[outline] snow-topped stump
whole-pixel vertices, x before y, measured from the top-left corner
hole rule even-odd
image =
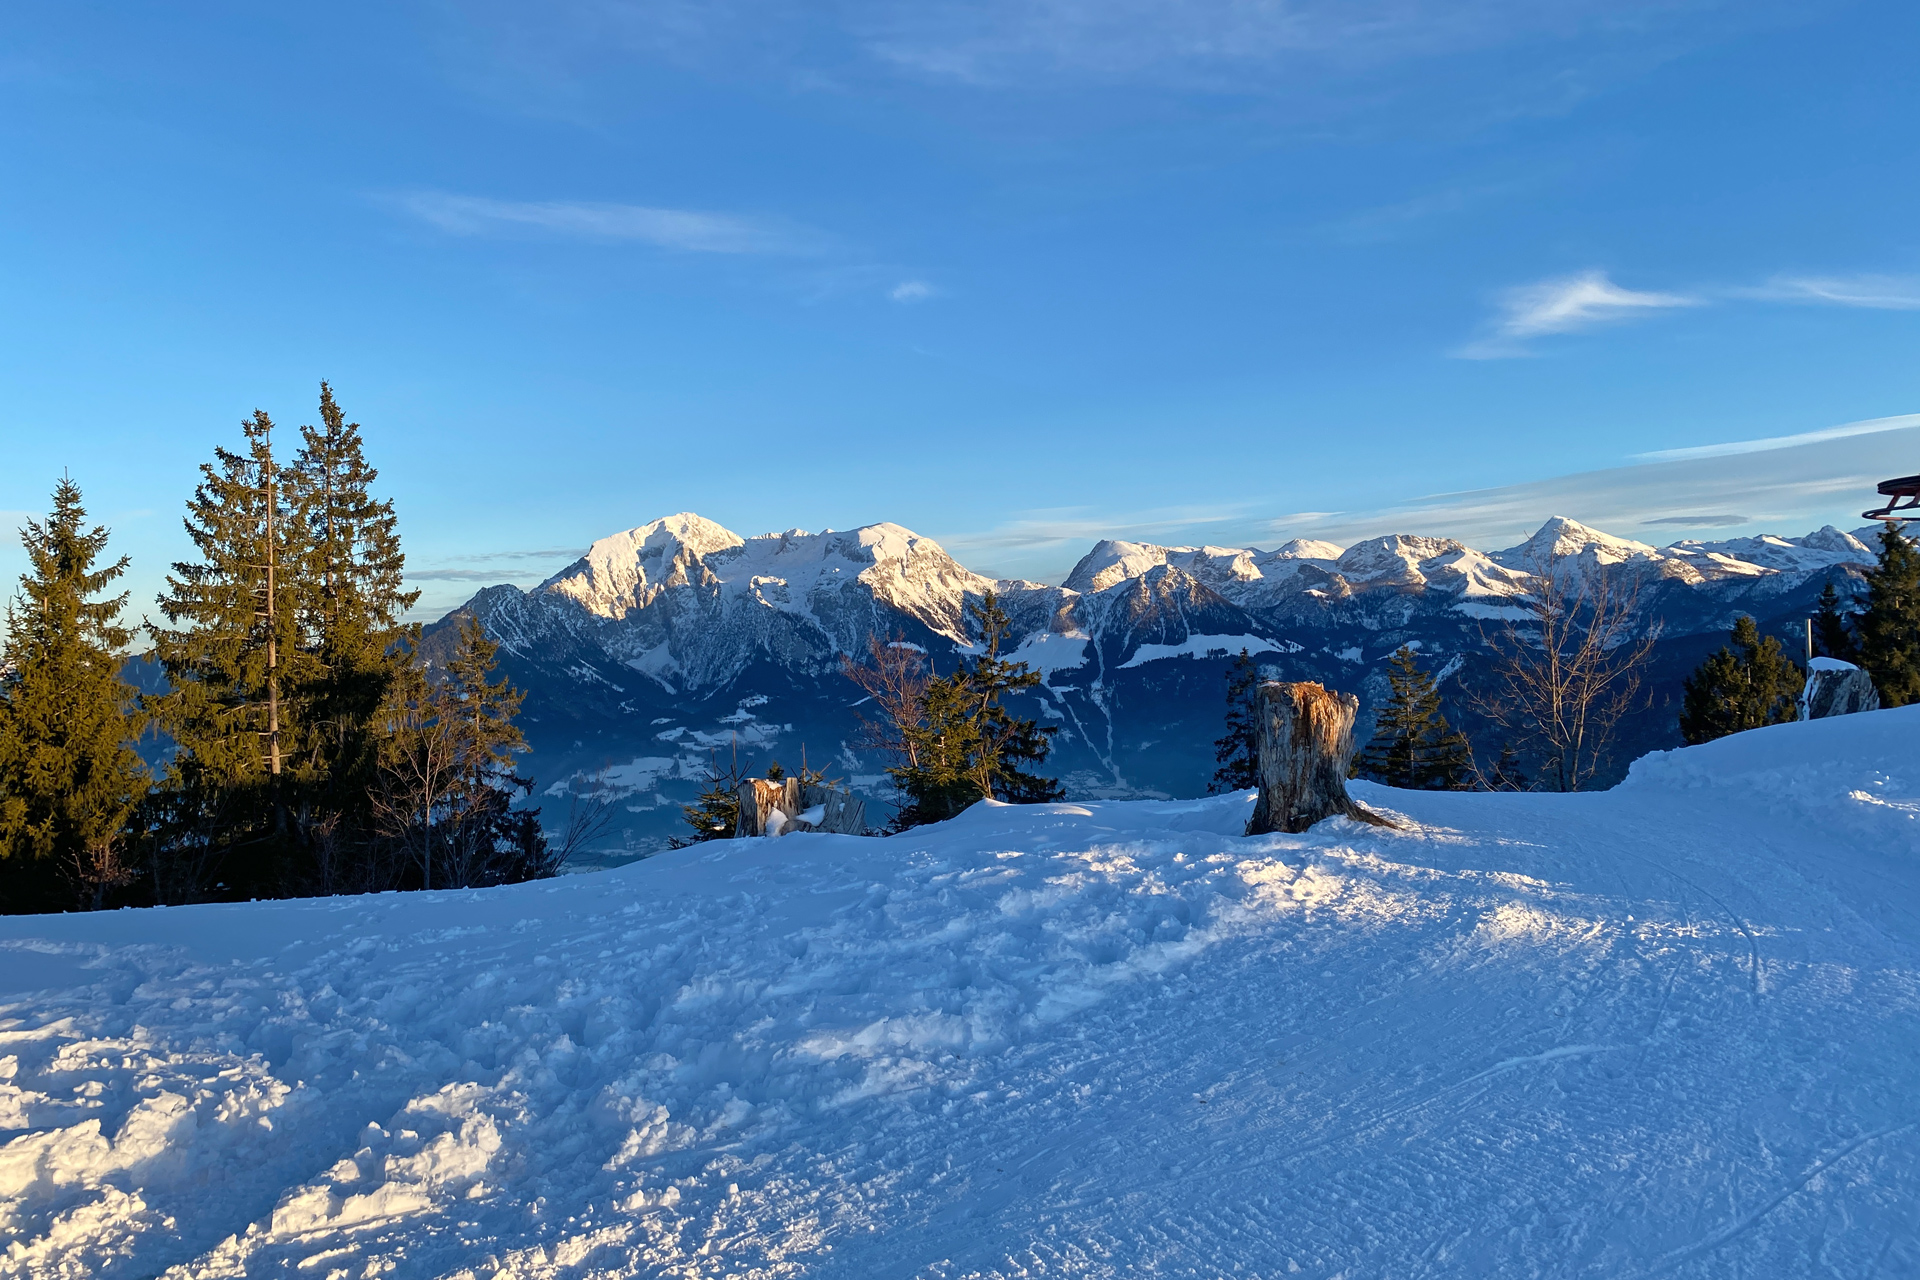
[[[1253,835],[1279,831],[1299,834],[1327,817],[1342,816],[1383,827],[1393,824],[1353,802],[1344,787],[1353,752],[1352,728],[1359,704],[1355,695],[1330,692],[1318,683],[1265,681],[1258,686],[1254,694],[1260,794],[1246,834]]]
[[[1800,699],[1800,719],[1807,720],[1881,709],[1879,696],[1868,673],[1853,664],[1827,657],[1815,657],[1810,660],[1807,680]]]
[[[853,835],[865,835],[864,801],[834,787],[820,784],[802,785],[798,778],[790,777],[777,780],[750,779],[741,783],[738,791],[739,805],[735,837],[779,836],[800,830]]]

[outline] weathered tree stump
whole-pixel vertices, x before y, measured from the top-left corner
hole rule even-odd
[[[1342,816],[1378,826],[1393,826],[1388,820],[1351,801],[1344,787],[1353,751],[1352,729],[1359,702],[1352,694],[1332,693],[1316,682],[1265,682],[1257,687],[1254,695],[1259,791],[1256,809],[1246,831],[1250,835],[1280,831],[1299,834],[1327,817]]]
[[[777,836],[802,831],[865,835],[864,801],[834,787],[816,784],[803,787],[798,778],[789,777],[779,780],[749,779],[741,783],[738,790],[739,809],[734,836],[739,837]]]
[[[777,781],[757,778],[742,781],[738,789],[738,813],[735,837],[753,837],[782,834],[802,810],[800,803],[800,783],[797,778],[788,777]]]

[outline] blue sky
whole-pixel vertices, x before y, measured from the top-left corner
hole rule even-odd
[[[1529,0],[1135,0],[489,3],[129,6],[25,1],[0,9],[0,505],[13,525],[70,469],[134,563],[139,607],[183,548],[178,518],[197,466],[257,406],[289,426],[310,420],[322,376],[364,427],[431,609],[447,607],[483,581],[535,581],[605,533],[689,508],[745,533],[892,520],[933,536],[982,571],[1058,578],[1098,535],[1269,546],[1293,533],[1447,532],[1496,546],[1555,511],[1649,540],[1859,523],[1856,478],[1920,470],[1920,434],[1910,427],[1749,453],[1727,468],[1646,456],[1920,412],[1919,76],[1920,10],[1890,3]]]

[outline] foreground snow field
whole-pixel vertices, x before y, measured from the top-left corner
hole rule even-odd
[[[954,822],[884,841],[810,835],[688,849],[611,872],[501,890],[0,920],[0,1271],[20,1275],[557,1276],[1875,1276],[1920,1271],[1920,708],[1774,728],[1642,761],[1617,791],[1577,796],[1355,792],[1408,822],[1399,832],[1330,821],[1305,836],[1239,837],[1251,799],[978,807]]]

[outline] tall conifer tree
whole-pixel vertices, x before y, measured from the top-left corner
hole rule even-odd
[[[1865,611],[1858,616],[1860,664],[1871,674],[1884,706],[1900,706],[1920,699],[1920,556],[1911,540],[1892,523],[1881,532],[1877,565],[1865,573],[1868,587]]]
[[[1455,790],[1470,786],[1473,771],[1472,756],[1465,736],[1452,729],[1441,710],[1441,700],[1435,680],[1419,667],[1413,649],[1404,645],[1390,658],[1388,676],[1390,695],[1378,713],[1375,732],[1357,763],[1361,775],[1404,789]]]
[[[290,694],[313,681],[313,668],[301,642],[301,570],[310,560],[306,531],[273,448],[273,423],[263,411],[242,423],[245,445],[239,453],[219,447],[189,502],[185,526],[200,559],[175,564],[159,603],[169,628],[149,624],[155,655],[167,676],[168,690],[146,702],[177,748],[166,779],[168,798],[161,820],[162,843],[187,880],[163,896],[189,896],[206,891],[205,875],[218,875],[234,894],[283,892],[295,837],[292,808],[296,787],[310,780],[313,755],[303,714]]]
[[[412,658],[418,631],[399,620],[419,597],[403,587],[404,559],[391,500],[375,500],[370,490],[379,473],[365,460],[359,425],[347,422],[328,384],[321,383],[320,425],[302,427],[303,447],[288,475],[304,555],[297,595],[303,641],[312,654],[299,695],[310,727],[311,783],[304,812],[317,848],[312,870],[316,888],[324,892],[348,886],[357,874],[329,851],[359,847],[371,834],[370,796],[376,779],[379,712]]]
[[[127,558],[99,566],[110,535],[104,527],[88,529],[79,487],[64,477],[54,490],[54,509],[45,522],[29,521],[21,535],[31,569],[20,579],[20,594],[9,608],[7,637],[0,658],[0,853],[9,909],[45,909],[46,866],[54,866],[77,891],[80,905],[99,908],[109,891],[133,878],[126,847],[128,822],[147,786],[146,770],[131,745],[139,730],[133,691],[119,676],[132,631],[116,621],[128,597],[96,598],[126,571]]]

